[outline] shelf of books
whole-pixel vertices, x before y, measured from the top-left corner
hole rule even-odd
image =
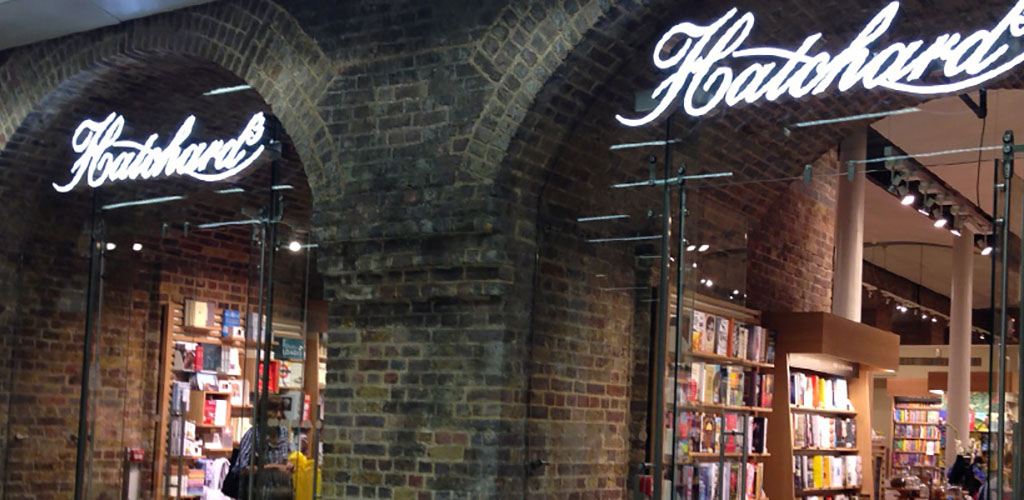
[[[758,325],[758,313],[700,296],[698,301],[688,300],[685,313],[682,327],[692,348],[689,353],[681,353],[677,382],[672,384],[676,366],[670,362],[666,398],[665,463],[676,463],[673,499],[688,500],[715,499],[762,499],[765,480],[764,461],[770,457],[767,448],[767,414],[772,411],[774,334]],[[668,358],[674,360],[675,346],[670,344]]]
[[[766,476],[779,479],[765,483],[766,494],[773,500],[785,499],[838,500],[873,497],[873,491],[870,395],[870,371],[897,368],[899,336],[826,313],[765,313],[764,324],[777,332],[774,374],[776,395],[767,424],[772,430],[767,439],[770,456],[765,462]]]
[[[156,498],[182,498],[202,494],[204,461],[229,457],[245,433],[253,424],[253,390],[260,391],[263,362],[258,362],[259,342],[258,314],[218,308],[214,302],[184,299],[165,302],[161,370],[161,392],[154,472]],[[323,411],[318,403],[321,389],[325,384],[325,353],[319,341],[319,334],[306,334],[300,322],[275,320],[273,324],[274,340],[269,368],[268,401],[274,423],[297,430],[310,428],[310,402]],[[311,351],[307,363],[307,346]]]
[[[896,398],[893,410],[893,427],[891,447],[891,466],[890,475],[895,476],[907,473],[918,476],[924,485],[937,485],[941,481],[943,464],[942,451],[942,422],[940,417],[941,403],[930,404],[914,399]]]

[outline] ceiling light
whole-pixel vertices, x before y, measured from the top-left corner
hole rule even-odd
[[[106,250],[111,251],[115,250],[117,246],[116,244],[112,242],[108,242],[107,244],[106,242]]]
[[[698,250],[699,252],[703,252],[707,251],[710,247],[709,244],[703,244],[699,246]]]
[[[143,249],[143,245],[140,243],[136,243],[138,242],[132,244],[132,250],[138,252],[142,250]]]
[[[954,228],[949,231],[956,237],[961,237],[962,235],[961,231],[959,229],[955,228]]]
[[[931,321],[933,322],[931,323],[937,323],[937,318],[933,317]]]
[[[252,88],[250,85],[237,85],[235,86],[225,87],[212,90],[201,95],[205,96],[212,96],[225,94],[248,90]]]
[[[990,246],[986,246],[986,247],[982,249],[981,254],[983,256],[987,256],[991,254],[993,250],[994,249]]]
[[[302,248],[302,244],[297,241],[293,241],[288,244],[288,249],[293,252],[297,252],[301,250]]]
[[[706,283],[707,280],[705,279],[701,279],[700,282],[702,284]]]
[[[923,313],[922,312],[921,318],[924,319],[928,319],[928,315]]]
[[[940,219],[935,220],[933,224],[934,228],[942,228],[946,226],[948,222],[947,220],[943,218],[938,218]]]
[[[897,191],[902,197],[901,200],[901,204],[905,206],[909,206],[913,204],[918,200],[920,192],[919,189],[920,182],[915,181],[899,187]]]
[[[733,290],[733,292],[731,293],[738,295],[740,293],[738,289],[737,290]]]
[[[705,284],[708,287],[712,287],[713,285],[713,284],[712,280],[708,279]]]
[[[686,249],[687,252],[691,252],[695,250],[696,250],[697,246],[695,245],[688,245]]]
[[[693,263],[692,264],[692,268],[697,268],[697,263],[695,262]]]

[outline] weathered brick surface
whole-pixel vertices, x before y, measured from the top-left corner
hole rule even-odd
[[[66,133],[92,97],[104,102],[142,88],[130,76],[173,64],[175,82],[187,81],[218,68],[251,85],[284,124],[312,189],[312,213],[330,319],[324,494],[332,498],[522,498],[523,490],[551,498],[620,498],[629,461],[640,460],[646,436],[646,359],[650,320],[646,291],[611,292],[602,288],[651,286],[652,245],[585,243],[592,237],[656,234],[660,229],[660,193],[656,190],[614,190],[610,183],[648,178],[647,149],[608,153],[610,144],[663,138],[663,122],[636,131],[618,127],[611,116],[631,109],[634,91],[656,85],[648,51],[665,27],[683,18],[705,23],[720,16],[724,7],[715,3],[655,1],[481,2],[353,2],[226,0],[0,54],[0,194],[10,197],[8,213],[29,213],[52,198],[16,185],[48,186],[50,172],[66,170],[67,156],[45,154],[66,146]],[[720,112],[700,122],[677,119],[672,135],[685,140],[673,149],[673,165],[686,162],[690,172],[734,171],[729,182],[693,184],[689,239],[713,245],[688,280],[710,277],[728,289],[746,282],[750,305],[768,309],[827,310],[830,302],[833,186],[819,175],[836,168],[832,149],[854,124],[783,131],[783,125],[807,119],[891,109],[917,102],[905,96],[876,91],[747,106]],[[67,315],[55,319],[68,331],[81,324],[81,227],[62,219],[73,242],[56,238],[34,267],[26,265],[42,215],[0,227],[8,246],[0,271],[0,302],[29,308],[34,297],[9,284],[42,278],[44,265],[67,272],[55,291]],[[825,34],[823,45],[833,49],[844,45],[876,9],[856,3],[760,2],[741,0],[738,7],[756,12],[759,23],[749,43],[796,46],[811,26]],[[926,38],[953,29],[986,27],[1007,8],[1002,2],[907,4],[897,24],[900,34]],[[0,376],[9,365],[19,317],[0,304]],[[818,161],[817,180],[809,188],[791,180],[806,163]],[[628,213],[630,220],[581,226],[576,217]],[[223,113],[240,113],[246,101],[225,101]],[[149,115],[151,120],[173,128],[181,118]],[[536,458],[552,463],[532,474],[526,463]],[[10,370],[0,381],[0,405],[9,390]],[[1011,75],[994,86],[1020,87],[1019,75]],[[45,473],[65,478],[66,465]],[[58,141],[40,131],[62,132]]]

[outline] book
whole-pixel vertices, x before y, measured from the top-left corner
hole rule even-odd
[[[278,391],[280,379],[279,368],[279,361],[271,361],[269,366],[268,387],[268,392],[273,393],[277,393]],[[260,362],[258,366],[257,375],[258,379],[257,384],[257,391],[262,392],[262,387],[264,363]]]
[[[716,327],[716,331],[715,348],[714,353],[719,355],[728,356],[728,344],[730,325],[731,320],[726,318],[717,318]]]
[[[305,342],[301,339],[283,337],[277,339],[277,343],[274,348],[277,359],[287,360],[288,359],[305,359]]]
[[[748,359],[748,354],[747,350],[748,346],[749,329],[747,325],[740,323],[737,327],[737,337],[735,345],[736,346],[735,357],[742,359]]]
[[[223,312],[221,337],[226,338],[238,339],[240,340],[245,339],[245,330],[241,324],[241,311],[226,309]]]
[[[230,396],[229,401],[231,405],[240,406],[244,404],[243,380],[234,379],[234,380],[227,380],[229,388]]]
[[[299,421],[302,415],[303,405],[303,400],[304,400],[302,391],[294,390],[286,390],[281,395],[283,416],[285,420],[292,421]]]
[[[211,373],[197,372],[191,376],[191,384],[193,389],[203,391],[217,392],[219,389],[219,384],[217,376]]]
[[[706,315],[704,329],[701,336],[701,344],[700,351],[708,353],[714,353],[717,335],[717,326],[719,319],[711,314]]]
[[[265,342],[266,320],[265,316],[261,316],[255,312],[251,312],[247,315],[246,322],[246,332],[247,340],[262,342]]]
[[[719,419],[713,415],[703,414],[701,420],[700,451],[706,453],[714,453],[718,451],[719,426],[720,426]]]
[[[222,357],[221,350],[221,345],[212,343],[201,343],[202,361],[202,371],[211,372],[220,372]]]
[[[702,340],[705,330],[705,323],[708,316],[703,312],[694,310],[692,315],[691,326],[691,346],[693,350],[702,350]]]
[[[756,453],[761,454],[766,453],[767,429],[767,417],[752,417],[749,427],[750,431],[750,437],[749,441],[750,445],[749,453]]]
[[[280,378],[279,387],[300,388],[304,386],[304,363],[295,361],[282,360],[278,361],[279,367],[279,374]]]
[[[202,361],[200,356],[199,360],[199,364],[197,365],[197,355],[198,343],[175,341],[172,356],[172,369],[182,371],[197,371],[197,366],[202,366]]]
[[[241,362],[240,349],[236,348],[222,348],[222,358],[220,370],[223,374],[230,376],[237,376],[241,375]]]
[[[186,326],[190,327],[209,328],[216,328],[216,322],[215,317],[216,305],[214,302],[185,299],[184,321]]]

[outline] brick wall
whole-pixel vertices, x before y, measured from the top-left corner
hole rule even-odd
[[[766,214],[752,229],[748,238],[747,261],[748,305],[755,309],[767,311],[831,311],[831,303],[835,221],[835,201],[838,177],[826,173],[835,172],[838,162],[835,150],[828,152],[814,163],[814,171],[820,174],[809,184],[799,181],[789,181],[785,190]]]
[[[67,143],[36,135],[38,130],[64,131],[104,86],[145,100],[138,80],[114,86],[111,74],[136,75],[167,64],[167,56],[189,60],[167,79],[180,84],[218,67],[252,86],[286,126],[315,196],[312,210],[330,318],[325,494],[331,497],[423,498],[516,496],[528,484],[539,495],[615,495],[622,490],[624,464],[643,440],[645,302],[605,295],[579,273],[615,264],[624,285],[650,284],[632,245],[594,251],[579,241],[589,235],[649,234],[658,228],[658,193],[634,197],[608,189],[609,183],[647,178],[647,152],[607,153],[609,144],[662,138],[661,123],[632,132],[616,126],[610,117],[631,108],[635,89],[654,87],[648,52],[664,27],[679,18],[703,22],[722,15],[720,4],[667,1],[527,3],[318,2],[239,0],[213,3],[0,54],[0,83],[8,90],[0,100],[0,191],[14,172],[30,186],[48,185],[39,165],[66,168],[68,158],[45,158]],[[792,176],[834,146],[849,130],[839,125],[785,132],[780,124],[835,115],[893,109],[917,102],[892,93],[867,92],[742,107],[696,122],[678,122],[674,134],[687,139],[674,153],[695,172],[733,171],[736,175],[730,189],[705,187],[693,202],[695,237],[725,251],[743,250],[751,306],[822,311],[830,304],[832,187],[758,182]],[[751,43],[793,46],[806,34],[792,26],[820,26],[831,49],[844,43],[872,12],[857,4],[773,5],[744,0],[739,5],[757,12],[759,24]],[[554,422],[560,404],[546,405],[530,381],[533,368],[577,376],[605,392],[585,397],[602,405],[601,414]],[[963,7],[949,1],[936,6],[907,5],[901,32],[926,38],[946,29],[952,17],[962,29],[983,26],[1006,6],[993,0]],[[615,427],[599,446],[609,454],[601,461],[582,446],[527,482],[526,462],[557,448],[525,440],[530,428],[544,435],[590,429],[602,421]],[[1,229],[13,241],[25,241],[0,270],[23,284],[46,277],[32,267],[55,255],[26,239],[43,218]],[[598,373],[561,351],[578,331],[618,355],[602,355],[614,368]],[[56,294],[68,314],[54,318],[54,331],[80,324],[82,281],[75,264]],[[614,210],[628,211],[631,222],[583,229],[565,223]],[[53,248],[81,253],[81,227],[70,227]],[[9,311],[0,310],[0,330],[18,338],[21,326]],[[36,298],[6,287],[0,292],[29,310]],[[27,214],[47,200],[29,192],[16,208]],[[716,276],[737,264],[723,259],[700,269]],[[548,225],[576,236],[540,237]],[[1011,75],[994,86],[1021,87],[1020,75]],[[630,413],[620,425],[614,412],[625,402]],[[608,385],[628,387],[626,395],[609,394]],[[38,164],[20,155],[34,147]],[[775,231],[778,219],[789,231]]]

